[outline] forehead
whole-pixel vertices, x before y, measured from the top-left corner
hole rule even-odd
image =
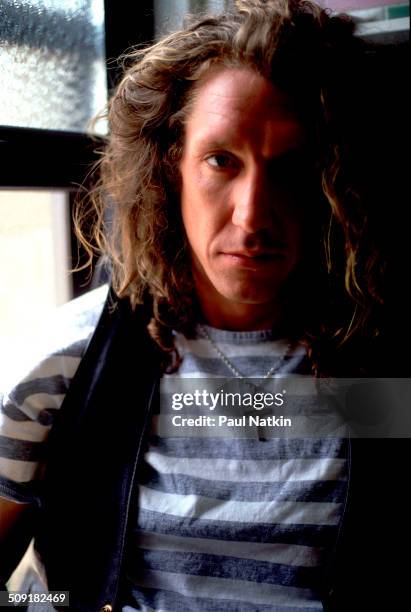
[[[247,68],[219,68],[212,69],[205,75],[197,89],[192,107],[186,122],[186,148],[194,149],[211,144],[241,148],[250,147],[264,157],[271,158],[282,154],[287,150],[299,147],[305,141],[305,132],[294,108],[291,98],[259,74]]]

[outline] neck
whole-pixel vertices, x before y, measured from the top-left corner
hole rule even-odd
[[[222,299],[217,303],[207,295],[198,295],[203,321],[213,327],[220,329],[236,331],[251,331],[280,328],[284,321],[284,306],[278,302],[273,302],[262,304],[254,304],[233,302],[229,300]]]

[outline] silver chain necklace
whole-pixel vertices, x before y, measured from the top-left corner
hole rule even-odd
[[[202,324],[198,324],[198,327],[203,337],[209,341],[215,351],[228,368],[235,376],[237,378],[246,378],[246,376],[238,370],[235,366],[220,348],[210,335],[207,330]],[[271,377],[273,373],[279,369],[284,362],[285,359],[289,354],[291,350],[291,344],[288,344],[282,356],[278,358],[275,364],[269,369],[265,375],[259,378],[266,379]]]

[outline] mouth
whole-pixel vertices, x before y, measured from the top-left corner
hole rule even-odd
[[[233,264],[242,267],[253,269],[276,263],[286,257],[285,249],[269,250],[251,252],[245,251],[237,251],[223,252],[222,255]]]

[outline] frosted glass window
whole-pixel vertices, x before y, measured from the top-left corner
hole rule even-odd
[[[4,125],[78,132],[84,132],[91,118],[104,107],[107,97],[104,38],[104,0],[0,0],[0,124]],[[105,131],[102,126],[97,131]]]

